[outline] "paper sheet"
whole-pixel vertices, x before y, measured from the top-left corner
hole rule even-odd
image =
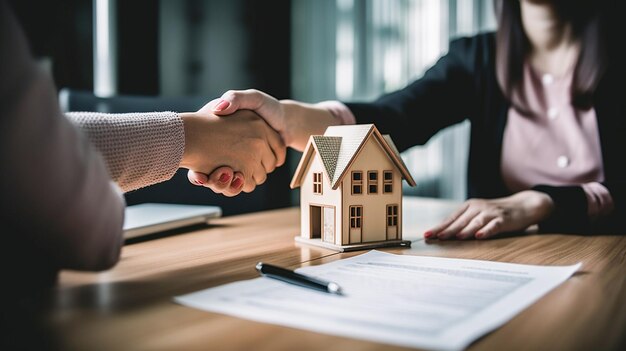
[[[500,326],[569,277],[580,267],[580,263],[570,266],[534,266],[484,261],[387,254],[376,250],[362,255],[318,266],[301,268],[298,272],[338,283],[344,291],[344,296],[339,296],[300,287],[265,277],[230,284],[178,297],[174,301],[188,306],[248,319],[329,334],[409,347],[450,350],[463,349],[480,336]]]

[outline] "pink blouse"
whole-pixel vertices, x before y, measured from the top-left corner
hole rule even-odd
[[[601,149],[595,110],[580,110],[571,105],[570,91],[573,75],[572,71],[561,77],[546,74],[540,75],[528,65],[524,65],[524,89],[530,109],[533,113],[532,117],[524,116],[514,109],[510,107],[503,138],[501,170],[505,184],[513,193],[528,189],[537,184],[556,185],[581,185],[587,196],[589,216],[593,218],[610,212],[613,206],[612,199],[607,189],[599,183],[604,180]]]

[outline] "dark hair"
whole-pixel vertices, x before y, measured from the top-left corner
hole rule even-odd
[[[608,65],[608,57],[605,30],[602,19],[606,8],[601,0],[553,0],[553,4],[561,19],[572,24],[573,34],[580,42],[580,52],[574,69],[571,90],[572,104],[578,108],[587,109],[592,108],[594,92]],[[530,50],[530,43],[524,31],[522,23],[520,1],[510,0],[494,0],[496,15],[498,22],[498,27],[496,35],[496,73],[498,81],[504,95],[510,102],[513,107],[525,115],[530,113],[522,86],[524,61],[527,57]]]

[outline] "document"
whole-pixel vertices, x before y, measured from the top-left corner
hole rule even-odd
[[[443,350],[457,350],[465,348],[478,337],[502,325],[532,303],[564,281],[580,268],[580,263],[570,266],[536,266],[472,260],[388,254],[378,251],[371,251],[365,254],[318,266],[299,268],[297,272],[337,283],[341,286],[344,295],[336,295],[305,288],[265,277],[233,283],[177,297],[174,301],[187,306],[252,320],[352,338],[409,347]]]

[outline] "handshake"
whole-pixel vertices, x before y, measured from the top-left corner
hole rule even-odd
[[[188,169],[188,177],[191,184],[207,187],[226,196],[234,196],[242,192],[251,193],[256,186],[264,183],[268,174],[285,162],[286,150],[288,146],[300,151],[304,149],[311,134],[322,134],[329,125],[339,124],[336,118],[326,108],[285,100],[280,101],[262,92],[255,90],[242,91],[228,91],[219,98],[208,103],[197,112],[180,114],[183,121],[185,134],[185,149],[180,166]]]

